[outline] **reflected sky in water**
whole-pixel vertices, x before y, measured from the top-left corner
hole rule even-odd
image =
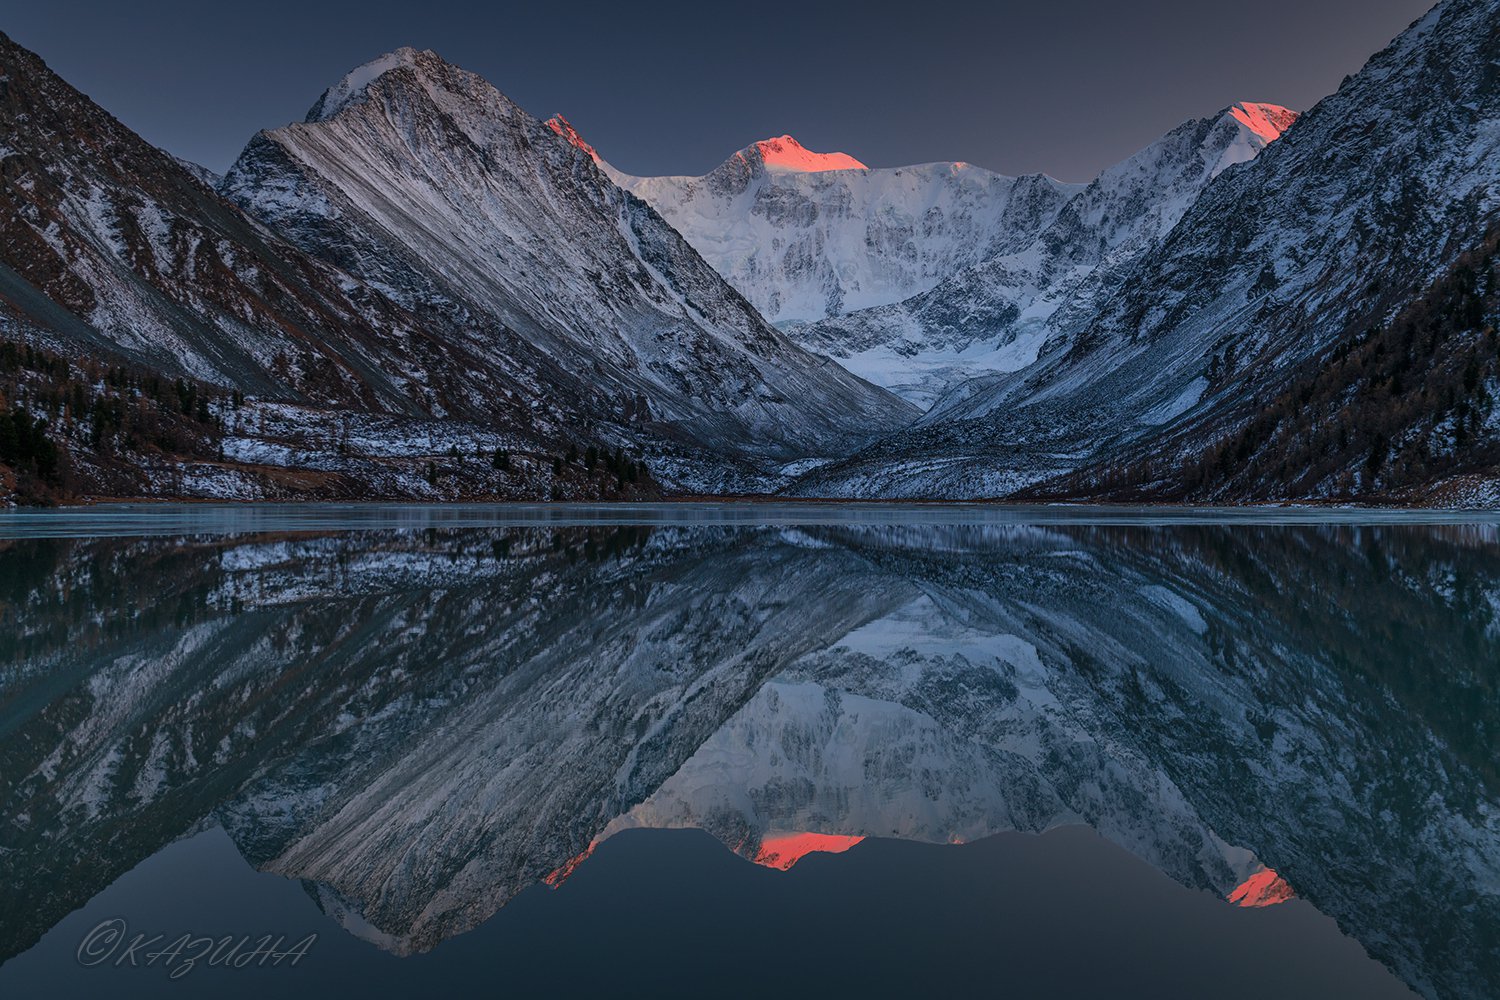
[[[1493,522],[1248,510],[1218,522],[1211,512],[705,506],[670,508],[226,508],[11,514],[0,518],[0,860],[0,987],[155,994],[146,970],[78,969],[71,952],[101,914],[203,933],[322,930],[315,960],[296,970],[211,970],[216,994],[414,989],[434,974],[482,992],[500,969],[516,991],[589,992],[644,975],[661,992],[778,990],[778,967],[809,991],[888,993],[994,984],[999,954],[1017,990],[1066,995],[1245,995],[1318,996],[1353,982],[1361,995],[1500,995],[1500,843],[1494,739],[1500,718],[1500,533]]]

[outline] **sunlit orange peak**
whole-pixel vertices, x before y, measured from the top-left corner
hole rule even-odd
[[[766,168],[800,172],[818,172],[854,169],[869,169],[862,162],[842,152],[826,153],[816,153],[808,150],[789,135],[760,141],[755,145]]]
[[[1229,894],[1227,898],[1230,903],[1244,907],[1264,907],[1276,905],[1295,898],[1295,894],[1289,884],[1271,869],[1265,869],[1251,876]]]
[[[1229,109],[1229,113],[1241,124],[1267,142],[1274,142],[1298,119],[1299,113],[1278,105],[1262,103],[1240,102]]]
[[[841,853],[848,850],[863,840],[863,836],[850,836],[810,833],[788,833],[769,835],[762,840],[759,852],[754,859],[754,863],[786,871],[810,853]]]
[[[545,123],[551,130],[574,146],[587,154],[596,162],[600,162],[600,157],[594,147],[585,140],[581,136],[566,118],[559,114],[554,116]]]

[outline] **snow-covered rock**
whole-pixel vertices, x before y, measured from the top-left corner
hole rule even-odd
[[[1500,0],[1444,0],[1247,164],[1225,170],[1212,180],[1169,231],[1114,267],[1099,268],[1031,334],[1037,360],[1011,373],[975,377],[940,396],[918,425],[844,462],[821,467],[795,486],[798,492],[827,495],[997,496],[1082,468],[1105,482],[1111,463],[1160,456],[1165,442],[1173,464],[1197,462],[1215,433],[1239,421],[1327,349],[1389,319],[1461,254],[1477,246],[1500,213]],[[975,283],[967,301],[957,278],[950,294],[929,293],[930,308],[976,314],[993,300]],[[1232,347],[1233,366],[1210,381],[1208,372]]]
[[[304,250],[366,281],[415,313],[460,316],[471,330],[466,345],[498,368],[519,348],[535,353],[557,390],[598,416],[668,425],[681,439],[722,452],[786,460],[829,455],[910,421],[911,407],[795,345],[771,326],[646,204],[615,185],[587,154],[515,105],[482,78],[450,65],[433,53],[402,49],[355,70],[320,98],[305,122],[259,134],[224,178],[223,193]]]
[[[151,495],[260,499],[286,496],[276,484],[297,484],[327,498],[432,496],[420,470],[432,455],[419,441],[449,421],[448,436],[505,441],[508,447],[545,455],[596,443],[633,450],[674,449],[681,470],[674,481],[721,480],[745,464],[694,448],[685,430],[651,420],[636,397],[611,396],[563,372],[533,345],[498,328],[490,319],[413,300],[408,309],[384,289],[302,251],[216,193],[210,175],[148,144],[54,73],[35,55],[0,34],[0,129],[7,151],[0,177],[0,331],[102,367],[128,363],[135,377],[194,378],[225,399],[233,391],[302,416],[305,422],[266,446],[290,445],[300,453],[264,477],[256,470],[186,469],[152,440],[149,455],[134,457]],[[328,429],[353,425],[400,428],[386,444],[410,443],[401,470],[383,470],[378,460],[346,479],[348,451]],[[80,483],[96,483],[89,456],[75,450]],[[261,193],[269,201],[295,194],[281,186]],[[844,377],[858,397],[873,393]]]
[[[1015,226],[1008,240],[928,291],[903,301],[797,328],[793,333],[803,344],[833,356],[852,371],[926,406],[948,388],[973,375],[1020,370],[1035,361],[1055,313],[1080,314],[1098,306],[1128,262],[1169,232],[1209,182],[1230,167],[1252,159],[1296,120],[1296,113],[1274,105],[1240,103],[1215,116],[1187,122],[1133,156],[1107,170],[1052,215],[1035,215],[1036,226]]]
[[[409,315],[276,237],[211,192],[212,175],[154,148],[49,70],[37,56],[0,34],[0,128],[8,152],[0,183],[0,307],[57,343],[106,363],[123,357],[170,376],[188,375],[253,394],[298,401],[415,414],[424,408],[419,395],[409,390],[416,366],[393,357],[413,330]]]
[[[619,184],[646,200],[692,244],[707,261],[768,318],[779,324],[809,322],[903,300],[930,288],[957,271],[1005,249],[1024,245],[1046,226],[1080,188],[1037,174],[1014,179],[962,162],[871,169],[848,154],[810,152],[789,135],[752,143],[703,177],[635,177],[603,165]],[[551,120],[556,131],[598,156],[561,117]]]

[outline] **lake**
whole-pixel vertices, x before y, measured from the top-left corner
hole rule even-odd
[[[0,990],[5,997],[542,995],[946,995],[1166,997],[1500,997],[1500,516],[1293,509],[1018,508],[971,505],[662,504],[658,505],[117,507],[0,513]]]

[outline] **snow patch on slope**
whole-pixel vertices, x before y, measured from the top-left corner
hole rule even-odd
[[[369,85],[388,72],[403,67],[414,66],[419,54],[414,48],[404,47],[381,56],[354,69],[335,85],[327,90],[309,112],[306,119],[308,123],[324,121],[332,118],[349,105],[363,98]]]

